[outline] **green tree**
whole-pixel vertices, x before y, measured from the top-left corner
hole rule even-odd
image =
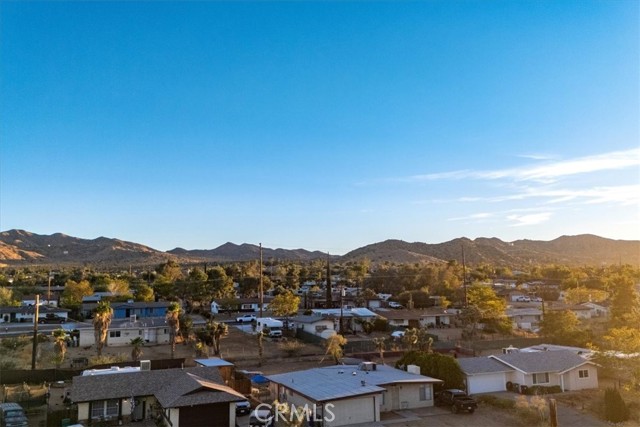
[[[98,356],[102,356],[102,350],[107,340],[107,334],[113,315],[113,310],[108,301],[100,301],[94,311],[93,319],[94,335]]]
[[[612,388],[607,388],[605,391],[604,399],[605,419],[610,422],[615,423],[619,423],[629,420],[630,412],[629,408],[621,397],[619,390]]]
[[[585,345],[588,337],[585,332],[581,327],[580,322],[575,313],[569,310],[563,310],[546,312],[540,323],[540,334],[552,343],[557,344],[581,346]]]
[[[496,295],[494,290],[490,287],[482,285],[474,285],[468,288],[467,295],[468,306],[475,306],[478,310],[480,317],[479,322],[484,324],[484,329],[489,332],[496,331],[503,333],[508,333],[511,329],[511,325],[506,316],[506,301]]]
[[[10,288],[0,287],[0,306],[19,306],[21,302],[13,297],[13,292]]]
[[[89,281],[85,280],[78,282],[72,280],[66,282],[62,296],[62,304],[67,307],[79,307],[82,303],[82,297],[89,296],[93,295],[94,291]]]
[[[153,288],[145,284],[141,284],[136,287],[135,294],[135,300],[142,302],[152,302],[155,300]]]
[[[576,288],[572,288],[565,291],[565,301],[570,304],[577,304],[587,302],[598,302],[605,301],[608,297],[608,293],[604,291],[596,289],[592,289],[583,287],[578,287]]]
[[[138,361],[142,355],[143,353],[142,347],[144,344],[144,340],[140,337],[136,337],[130,341],[130,345],[132,346],[131,355],[132,360],[134,361]]]
[[[207,282],[209,297],[213,299],[226,298],[234,296],[233,279],[227,275],[224,269],[218,265],[208,270],[208,282]]]
[[[280,316],[285,317],[285,327],[288,331],[288,320],[289,316],[296,314],[299,308],[300,302],[300,298],[289,291],[285,293],[277,295],[269,304],[269,310],[276,316]]]
[[[177,337],[180,330],[180,320],[179,320],[181,309],[180,305],[176,302],[169,303],[166,313],[165,318],[170,331],[171,358],[174,358],[175,353],[176,343]]]
[[[434,389],[439,390],[452,388],[464,389],[464,375],[456,359],[439,353],[428,353],[416,351],[412,351],[405,354],[396,364],[396,368],[401,368],[410,365],[416,365],[420,367],[420,374],[443,380],[443,383],[434,384]]]
[[[640,296],[636,290],[632,279],[626,276],[616,275],[610,280],[611,284],[609,288],[613,289],[613,297],[611,301],[611,318],[613,326],[636,325],[640,324]]]

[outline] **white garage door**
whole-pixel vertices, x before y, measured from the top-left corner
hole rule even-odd
[[[504,373],[493,373],[491,374],[479,375],[467,377],[468,387],[469,394],[492,392],[501,391],[506,391],[506,377]]]

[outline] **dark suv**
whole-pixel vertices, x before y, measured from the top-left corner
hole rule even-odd
[[[65,323],[65,318],[57,315],[49,313],[44,317],[38,319],[38,323],[43,324],[47,323],[48,324],[60,324]]]

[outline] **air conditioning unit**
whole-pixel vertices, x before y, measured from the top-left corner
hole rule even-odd
[[[150,371],[151,369],[151,361],[149,360],[141,360],[140,363],[140,370],[143,371]]]

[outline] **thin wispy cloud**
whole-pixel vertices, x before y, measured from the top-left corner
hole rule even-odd
[[[549,221],[552,215],[552,212],[545,212],[541,213],[524,215],[515,215],[517,214],[507,216],[507,219],[512,222],[508,226],[514,227],[535,225],[543,223]]]
[[[417,175],[399,179],[405,182],[417,182],[424,181],[464,179],[489,180],[509,180],[517,182],[528,181],[550,184],[555,182],[560,178],[575,175],[615,170],[620,170],[635,167],[640,167],[640,148],[633,149],[571,159],[513,168],[482,171],[467,170],[451,171],[431,174]]]

